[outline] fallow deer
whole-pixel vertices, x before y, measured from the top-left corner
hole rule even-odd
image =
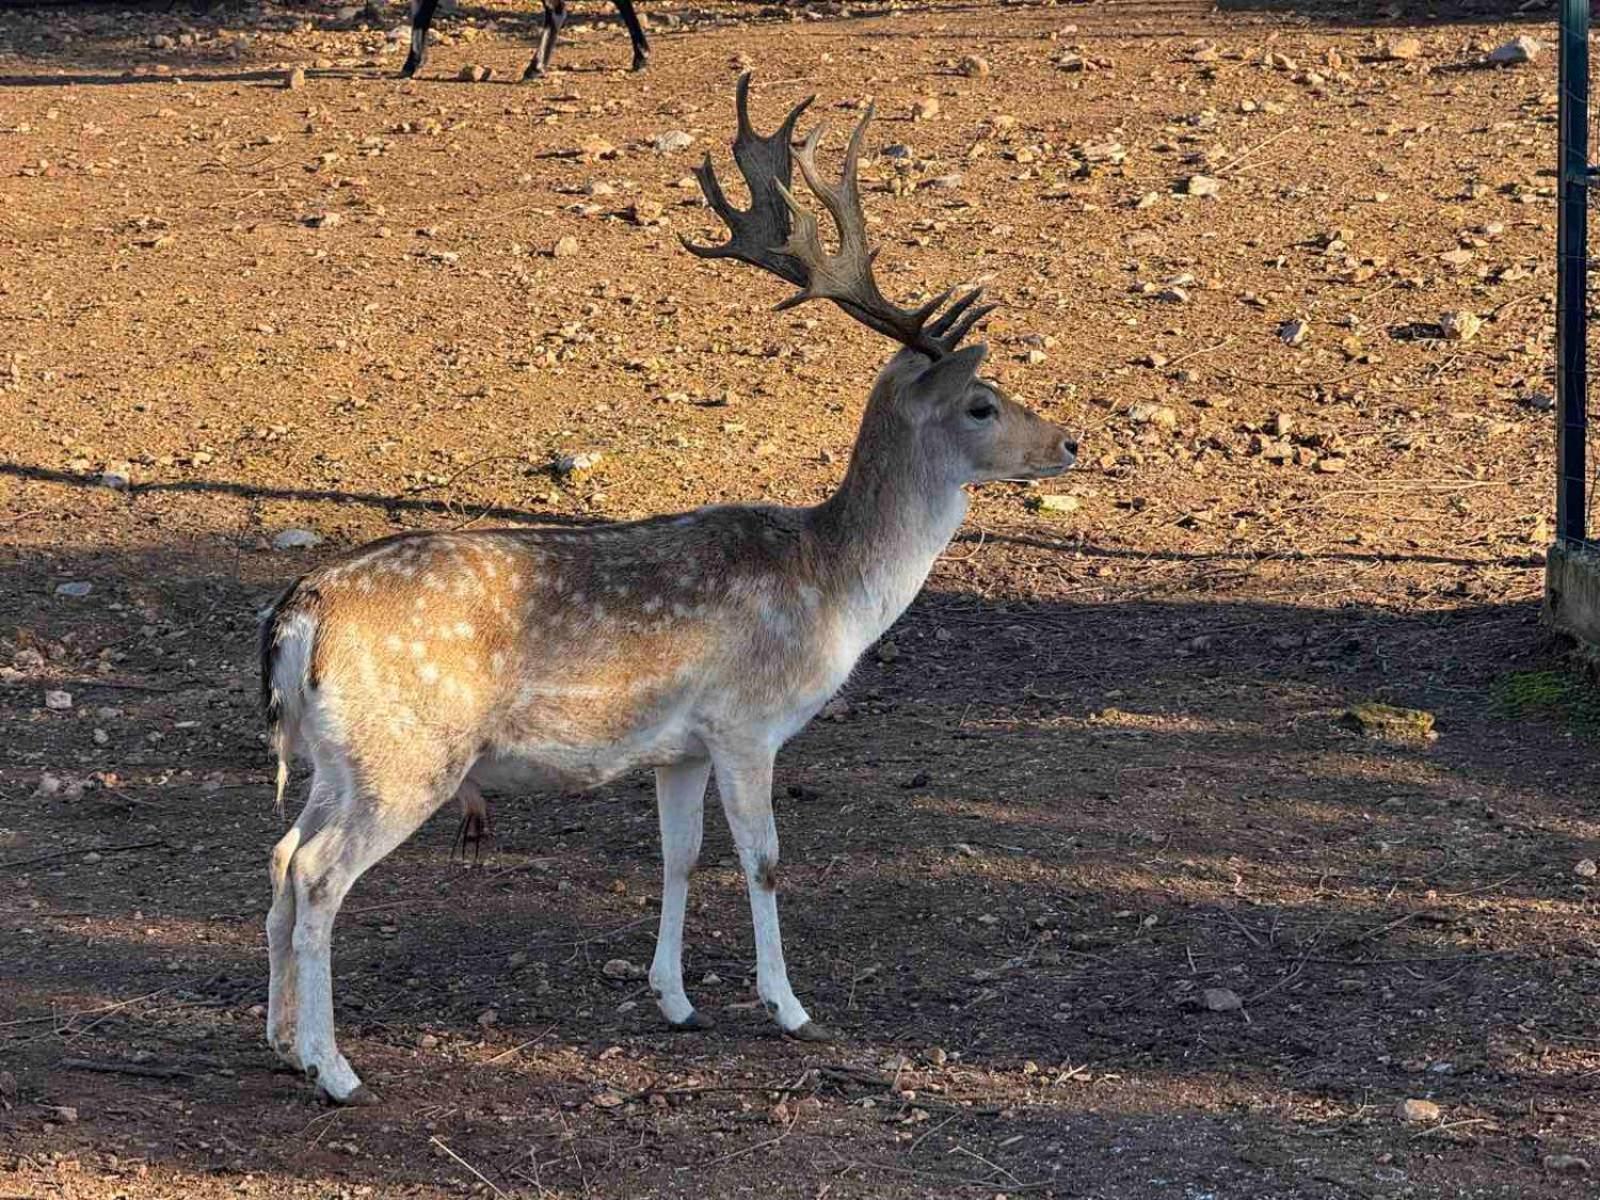
[[[567,19],[567,0],[543,0],[543,24],[537,49],[522,77],[524,81],[541,78],[548,69],[559,34]],[[411,79],[426,63],[428,34],[439,0],[413,0],[410,17],[410,46],[407,58],[400,72],[400,78]],[[629,34],[633,53],[631,71],[642,71],[648,63],[649,43],[631,0],[613,0]]]
[[[792,136],[807,99],[768,137],[750,126],[747,75],[739,80],[734,157],[750,188],[748,211],[728,203],[708,155],[697,172],[708,202],[732,234],[723,246],[684,245],[700,257],[741,259],[800,288],[779,309],[822,297],[903,347],[878,374],[842,485],[816,507],[724,506],[621,525],[400,535],[375,543],[302,576],[262,617],[261,682],[278,764],[279,805],[291,755],[307,755],[314,769],[304,809],[271,853],[269,1042],[337,1103],[374,1101],[335,1044],[329,950],[334,917],[351,885],[458,793],[468,813],[479,789],[594,787],[640,767],[654,767],[664,874],[658,937],[648,980],[667,1023],[684,1030],[710,1026],[683,988],[682,943],[688,882],[701,845],[704,795],[713,772],[746,880],[754,931],[758,997],[788,1037],[829,1040],[795,995],[786,972],[776,900],[779,851],[771,794],[775,753],[841,688],[860,656],[905,610],[965,516],[967,484],[1058,475],[1075,462],[1075,441],[977,375],[987,348],[959,343],[988,310],[973,291],[946,307],[950,292],[909,311],[890,305],[874,280],[856,174],[871,109],[853,131],[838,186],[822,182],[815,158],[820,128],[795,155],[806,183],[838,225],[839,252],[823,249],[816,219],[791,196]]]

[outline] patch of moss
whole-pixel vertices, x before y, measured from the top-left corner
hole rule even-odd
[[[1523,719],[1536,716],[1550,719],[1588,736],[1600,737],[1600,692],[1593,683],[1573,669],[1550,669],[1507,673],[1496,681],[1494,688],[1495,701],[1500,710],[1510,719]]]
[[[1403,708],[1372,701],[1355,704],[1341,715],[1341,723],[1367,736],[1409,741],[1432,739],[1435,720],[1434,714],[1423,710]]]

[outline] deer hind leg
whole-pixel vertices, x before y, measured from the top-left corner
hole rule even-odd
[[[779,847],[771,800],[772,755],[764,750],[743,754],[720,754],[715,757],[715,769],[723,807],[746,877],[756,946],[758,994],[765,1008],[787,1036],[807,1041],[832,1041],[836,1035],[812,1021],[794,993],[787,977],[776,900]]]
[[[321,827],[294,850],[287,871],[294,891],[295,919],[292,940],[298,994],[294,1052],[307,1076],[336,1104],[374,1104],[377,1098],[365,1087],[337,1047],[334,1032],[331,963],[332,927],[343,899],[360,876],[396,848],[454,795],[466,768],[419,762],[414,757],[374,778],[363,778],[347,769],[340,792]]]
[[[713,1023],[697,1011],[685,993],[682,968],[683,935],[689,877],[699,856],[703,832],[703,801],[711,769],[708,760],[676,764],[656,769],[657,798],[663,862],[663,887],[658,939],[648,978],[663,1017],[675,1028],[686,1031],[709,1028]]]
[[[410,46],[407,58],[400,72],[400,78],[410,79],[425,65],[429,30],[439,0],[413,0],[411,14]]]
[[[543,0],[544,19],[540,39],[535,56],[526,69],[523,76],[524,81],[541,78],[548,67],[561,29],[567,18],[567,0]]]
[[[298,982],[292,940],[296,917],[295,890],[290,880],[290,865],[300,845],[320,829],[338,793],[331,764],[319,762],[315,767],[308,798],[296,821],[274,847],[268,864],[273,897],[267,920],[267,935],[269,951],[269,985],[267,1031],[269,1046],[295,1070],[304,1069],[294,1049],[298,1007]]]

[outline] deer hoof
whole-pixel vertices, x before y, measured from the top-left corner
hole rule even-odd
[[[698,1010],[694,1010],[683,1021],[669,1022],[669,1028],[675,1032],[689,1033],[707,1031],[715,1028],[715,1021]]]
[[[329,1100],[332,1105],[343,1107],[371,1107],[379,1105],[381,1101],[377,1094],[370,1089],[364,1084],[358,1086],[345,1097],[341,1099],[329,1096]]]
[[[808,1019],[800,1026],[793,1030],[784,1031],[784,1036],[794,1041],[817,1043],[832,1043],[840,1040],[839,1034],[830,1028]]]

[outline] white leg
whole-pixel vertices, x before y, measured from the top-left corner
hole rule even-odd
[[[711,767],[707,760],[656,768],[656,781],[663,864],[663,887],[658,938],[649,976],[651,987],[664,1018],[676,1028],[687,1030],[709,1028],[712,1022],[697,1012],[685,993],[682,970],[683,935],[689,877],[699,856],[703,831],[703,802]]]
[[[755,753],[715,756],[715,768],[723,806],[746,875],[756,945],[758,994],[767,1010],[787,1035],[805,1040],[832,1041],[834,1034],[812,1021],[792,990],[787,976],[776,902],[776,875],[779,858],[779,847],[771,801],[772,755],[763,749]]]
[[[390,785],[379,788],[351,786],[344,790],[324,826],[297,849],[289,865],[295,896],[295,922],[292,939],[298,994],[295,1052],[306,1074],[337,1104],[375,1104],[376,1098],[362,1083],[337,1047],[334,1032],[331,967],[331,936],[338,909],[355,880],[404,841],[454,793],[461,774],[438,775],[426,767],[410,773],[410,785]],[[435,775],[434,784],[414,782]]]
[[[317,832],[327,815],[327,807],[335,797],[330,775],[326,769],[318,769],[313,776],[308,798],[296,821],[275,846],[270,857],[269,869],[273,901],[266,921],[269,952],[269,982],[267,1038],[274,1051],[296,1070],[304,1069],[295,1051],[298,993],[292,938],[296,915],[295,890],[289,876],[290,863],[302,842]]]

